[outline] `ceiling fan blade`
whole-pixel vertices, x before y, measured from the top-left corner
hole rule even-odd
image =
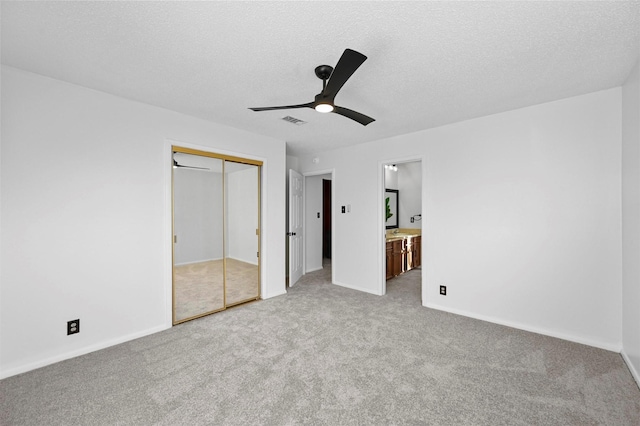
[[[313,108],[313,103],[309,103],[305,104],[294,105],[284,106],[262,107],[252,108],[248,108],[254,111],[259,111],[278,110],[287,109],[304,108],[306,107]]]
[[[211,170],[208,168],[191,166],[187,166],[178,164],[176,160],[173,160],[173,164],[175,168],[181,168],[194,169],[207,170]]]
[[[351,119],[365,126],[376,120],[372,118],[358,112],[345,108],[337,106],[334,106],[334,110],[333,112]]]
[[[345,50],[335,67],[329,79],[326,87],[323,93],[323,97],[330,99],[333,99],[341,88],[352,75],[367,58],[365,55],[351,49],[345,49]]]

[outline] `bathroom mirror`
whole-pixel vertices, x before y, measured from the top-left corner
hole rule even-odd
[[[393,229],[398,228],[398,217],[399,195],[399,191],[394,189],[385,189],[385,205],[386,229]]]

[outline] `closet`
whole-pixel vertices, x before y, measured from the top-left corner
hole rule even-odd
[[[260,179],[262,162],[174,146],[172,155],[173,255],[173,325],[223,310],[231,306],[260,299]]]

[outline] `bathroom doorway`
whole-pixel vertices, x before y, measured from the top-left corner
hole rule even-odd
[[[406,298],[412,302],[422,303],[422,295],[423,226],[422,215],[422,160],[404,160],[403,161],[389,162],[382,165],[383,169],[383,227],[385,239],[383,245],[383,261],[382,293]]]

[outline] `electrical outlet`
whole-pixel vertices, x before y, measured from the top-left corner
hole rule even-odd
[[[68,321],[67,324],[67,335],[76,334],[80,332],[80,324],[79,319],[75,319],[77,320]]]
[[[446,286],[442,285],[440,287],[440,295],[445,295],[446,297],[447,291]]]
[[[317,218],[320,218],[320,212],[317,212]]]
[[[346,206],[341,206],[341,213],[344,213],[342,214],[346,213]]]

